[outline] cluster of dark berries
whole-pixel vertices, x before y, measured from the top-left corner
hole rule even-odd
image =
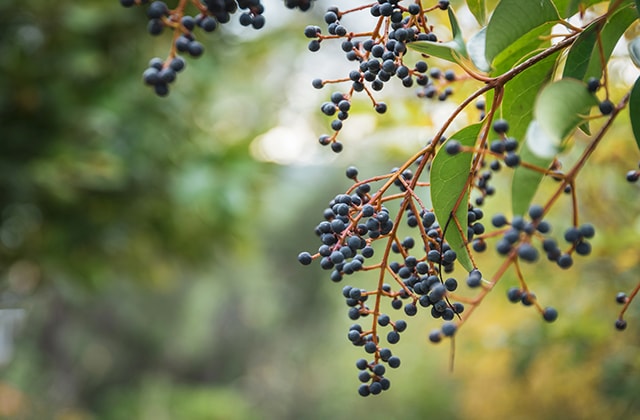
[[[366,289],[349,285],[342,288],[349,319],[360,322],[366,318],[371,319],[371,326],[367,329],[358,324],[353,325],[348,332],[348,339],[355,345],[363,348],[374,360],[358,360],[360,386],[359,393],[364,396],[388,389],[390,382],[384,375],[387,367],[397,368],[401,361],[380,343],[385,339],[391,345],[398,343],[408,324],[402,319],[396,319],[385,312],[380,300],[387,299],[392,309],[410,317],[416,316],[420,308],[428,309],[432,318],[443,321],[441,326],[433,330],[428,339],[436,343],[457,333],[458,320],[465,309],[464,303],[456,301],[455,293],[459,286],[459,280],[444,273],[452,273],[458,255],[443,238],[443,232],[432,210],[407,205],[403,210],[407,226],[419,231],[417,236],[398,237],[396,227],[390,211],[379,198],[369,194],[371,187],[368,181],[359,181],[356,167],[348,167],[345,175],[356,183],[347,193],[335,196],[323,213],[323,219],[314,229],[321,243],[316,254],[303,252],[298,255],[299,262],[307,266],[317,259],[323,269],[330,271],[330,280],[340,283],[344,278],[360,271],[379,270],[391,280],[378,288]],[[470,207],[468,213],[469,237],[484,233],[484,227],[480,221],[484,216],[481,209]],[[414,176],[411,170],[392,169],[394,184],[403,191],[407,191]],[[384,253],[387,260],[380,263],[370,262],[374,254],[374,242],[384,240],[388,251]],[[484,281],[481,272],[474,268],[464,280],[469,288],[480,287]],[[386,335],[380,334],[384,328]]]
[[[507,290],[507,297],[510,302],[515,303],[520,303],[525,306],[531,306],[537,304],[537,298],[535,294],[531,291],[525,290],[519,287],[513,287]],[[544,320],[548,322],[552,322],[556,320],[558,316],[558,311],[554,307],[550,307],[541,308],[541,313]]]
[[[125,7],[148,4],[147,13],[148,21],[147,30],[152,35],[160,35],[166,27],[173,32],[175,41],[170,50],[168,60],[153,59],[143,76],[144,82],[153,87],[158,96],[166,96],[169,92],[168,85],[176,79],[176,73],[183,69],[185,63],[179,54],[183,53],[195,58],[201,56],[205,50],[203,44],[196,40],[195,32],[197,28],[205,32],[214,32],[218,26],[230,22],[231,15],[241,10],[239,21],[242,26],[251,26],[256,29],[262,28],[266,22],[263,15],[264,7],[259,0],[204,0],[194,3],[197,12],[192,16],[185,13],[187,4],[182,2],[174,9],[170,9],[164,1],[133,0],[120,0],[121,4]]]
[[[169,84],[175,81],[177,77],[177,73],[183,70],[185,66],[185,62],[183,58],[179,56],[176,56],[168,62],[168,66],[161,58],[153,58],[149,63],[149,67],[143,72],[143,79],[144,83],[154,88],[155,93],[159,96],[166,96],[169,92]]]
[[[448,2],[440,1],[436,7],[425,9],[418,3],[412,3],[405,7],[397,0],[379,0],[368,7],[342,11],[336,7],[329,8],[323,17],[327,26],[327,35],[323,34],[323,30],[318,26],[307,26],[304,31],[305,36],[310,39],[308,49],[314,52],[320,50],[322,43],[326,40],[340,39],[342,49],[348,61],[358,64],[344,79],[331,80],[313,79],[312,85],[319,89],[328,84],[341,83],[350,83],[349,91],[342,93],[336,93],[331,96],[332,101],[324,104],[321,109],[324,114],[338,117],[330,124],[335,134],[320,136],[320,144],[331,145],[334,152],[342,151],[342,145],[337,142],[337,133],[342,127],[342,123],[347,117],[351,98],[354,93],[365,91],[372,100],[376,112],[383,113],[387,111],[387,105],[374,99],[371,91],[381,91],[386,83],[395,78],[400,80],[402,85],[409,88],[415,84],[422,87],[417,94],[423,97],[445,99],[454,92],[448,84],[456,80],[455,74],[451,70],[444,73],[437,69],[432,69],[429,78],[427,62],[418,61],[409,66],[405,61],[407,44],[416,41],[429,41],[436,42],[438,38],[427,24],[427,12],[435,8],[445,10],[449,7]],[[349,13],[360,12],[367,9],[375,19],[374,31],[366,34],[354,33],[343,24],[343,17]],[[447,86],[441,90],[431,80],[441,79]]]

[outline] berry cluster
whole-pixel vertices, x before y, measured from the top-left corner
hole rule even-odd
[[[298,255],[299,262],[306,266],[318,259],[322,268],[330,272],[329,278],[336,283],[361,271],[378,271],[391,281],[380,283],[377,288],[367,289],[347,285],[341,290],[348,308],[347,315],[353,321],[371,318],[370,328],[365,328],[360,324],[351,325],[347,337],[352,344],[362,348],[372,359],[360,359],[357,363],[361,384],[359,395],[376,394],[390,387],[389,379],[384,376],[387,367],[397,368],[401,360],[382,344],[382,333],[389,345],[396,344],[407,327],[406,321],[388,314],[382,305],[383,300],[388,300],[391,310],[400,311],[407,317],[414,317],[421,308],[428,310],[431,317],[443,323],[429,334],[429,339],[435,343],[455,334],[465,308],[464,299],[456,294],[460,281],[453,276],[446,276],[454,271],[457,254],[443,238],[443,230],[432,209],[425,208],[418,199],[404,201],[398,214],[394,215],[384,204],[389,199],[398,198],[397,193],[384,197],[370,194],[373,182],[387,179],[387,184],[397,187],[407,197],[414,197],[413,190],[420,186],[410,169],[394,169],[386,176],[358,182],[358,170],[350,166],[345,174],[356,183],[346,193],[335,196],[323,213],[323,220],[314,229],[321,243],[316,253],[303,252]],[[484,227],[480,220],[485,216],[480,208],[470,207],[468,213],[469,236],[484,233]],[[481,287],[486,282],[478,269],[468,272],[464,281],[470,289]],[[416,234],[400,237],[397,220],[406,219],[406,225]],[[373,260],[375,255],[381,255],[380,259]]]
[[[348,61],[356,63],[357,67],[344,78],[333,80],[313,79],[312,85],[319,89],[329,84],[348,83],[350,87],[346,92],[336,92],[331,95],[331,102],[322,103],[321,110],[325,115],[335,117],[331,124],[333,135],[322,134],[318,141],[323,145],[331,145],[333,152],[340,152],[344,146],[337,140],[338,134],[347,118],[353,95],[358,92],[365,92],[371,100],[376,113],[384,114],[387,110],[387,105],[375,99],[372,92],[382,90],[387,83],[394,79],[399,79],[402,85],[408,88],[417,85],[421,88],[417,93],[418,97],[445,99],[453,93],[453,89],[448,85],[458,79],[453,71],[443,72],[435,67],[427,74],[428,66],[425,61],[420,60],[410,65],[406,61],[407,44],[416,41],[439,41],[431,26],[427,24],[427,13],[437,9],[448,10],[449,1],[439,1],[434,7],[426,8],[419,2],[414,2],[404,7],[399,0],[381,0],[373,4],[348,10],[342,10],[331,6],[323,16],[328,30],[326,36],[319,26],[307,26],[304,31],[305,36],[310,39],[308,49],[313,52],[320,50],[323,41],[340,39],[342,49]],[[373,19],[374,27],[371,31],[358,33],[349,30],[343,23],[343,17],[349,14],[368,10]]]
[[[181,1],[174,9],[170,9],[164,1],[133,0],[119,0],[124,7],[148,4],[147,13],[148,21],[147,28],[149,33],[154,36],[161,35],[166,27],[173,32],[173,42],[167,59],[153,58],[143,74],[143,79],[145,83],[153,88],[157,95],[166,96],[169,92],[169,85],[176,80],[176,74],[185,67],[185,62],[179,54],[186,54],[195,58],[200,57],[204,52],[204,46],[196,38],[196,30],[201,30],[208,33],[215,31],[220,25],[228,23],[231,19],[231,15],[241,11],[238,21],[242,25],[260,29],[265,25],[264,8],[260,0],[199,0]],[[304,11],[310,8],[312,0],[288,0],[285,5],[290,8],[298,8]],[[188,2],[194,7],[195,11],[193,15],[187,14]]]
[[[478,138],[475,146],[464,145],[453,136],[448,140],[441,136],[430,141],[421,153],[415,155],[402,168],[395,168],[387,174],[365,180],[358,180],[358,169],[349,166],[345,175],[355,183],[345,193],[336,195],[323,212],[324,219],[314,229],[321,243],[316,253],[303,252],[297,257],[300,263],[308,265],[317,260],[333,282],[339,282],[359,272],[370,271],[378,272],[378,285],[372,288],[345,286],[342,290],[349,319],[358,323],[351,326],[347,335],[352,344],[362,348],[370,357],[358,361],[360,385],[359,394],[365,396],[389,389],[390,383],[385,374],[388,367],[397,367],[401,361],[386,345],[396,344],[407,327],[406,321],[385,311],[384,301],[388,301],[391,310],[400,311],[403,317],[413,317],[422,309],[441,324],[429,333],[428,338],[433,344],[454,336],[473,310],[491,290],[509,267],[514,268],[520,285],[509,288],[507,295],[509,301],[536,309],[545,322],[555,322],[559,313],[554,307],[541,305],[524,278],[520,265],[537,262],[542,254],[563,270],[572,267],[574,255],[586,256],[591,253],[590,239],[596,234],[591,224],[578,224],[575,203],[573,223],[562,235],[566,245],[562,247],[550,235],[553,227],[545,217],[550,207],[563,191],[571,191],[572,184],[558,169],[560,164],[553,162],[549,168],[529,167],[562,182],[556,194],[544,205],[531,205],[524,216],[516,215],[510,218],[501,213],[491,215],[489,229],[484,224],[485,215],[480,206],[496,191],[490,183],[493,174],[503,166],[514,169],[521,165],[517,140],[507,136],[509,125],[506,120],[497,119],[486,123],[497,138],[489,141],[488,129]],[[482,193],[477,199],[459,203],[466,206],[466,221],[459,220],[460,214],[454,210],[446,220],[439,220],[433,208],[426,207],[420,198],[419,188],[432,188],[431,182],[420,182],[422,174],[430,170],[439,152],[448,157],[470,152],[474,158],[467,186]],[[487,251],[489,241],[495,241],[495,250],[506,259],[494,277],[486,279],[469,253],[473,266],[462,279],[455,271],[458,255],[446,238],[448,229],[458,230],[463,239],[466,251],[480,253]],[[344,94],[336,94],[322,108],[335,107],[336,112],[348,112]],[[477,296],[470,298],[459,290],[460,283]],[[627,325],[621,316],[615,325],[621,330]],[[399,209],[392,212],[390,202],[399,200]],[[630,300],[618,296],[618,301],[627,305]],[[489,170],[482,170],[487,164],[487,158],[492,159]],[[407,235],[401,234],[401,227],[414,233]],[[369,326],[364,328],[362,321],[368,318]],[[415,171],[410,170],[410,164],[418,165]],[[373,184],[385,182],[376,189]]]

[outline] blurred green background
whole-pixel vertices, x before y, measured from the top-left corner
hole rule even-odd
[[[516,282],[510,272],[456,338],[455,371],[449,372],[450,346],[429,344],[426,335],[436,324],[424,313],[415,317],[394,352],[402,358],[402,368],[389,373],[393,389],[375,398],[359,398],[355,360],[363,355],[346,340],[349,321],[340,291],[318,267],[300,268],[295,255],[318,247],[313,231],[328,200],[348,187],[343,168],[355,163],[364,176],[374,176],[402,163],[411,150],[428,139],[427,115],[437,124],[437,107],[390,88],[390,113],[374,121],[369,113],[353,114],[345,152],[338,157],[317,145],[316,136],[327,129],[328,121],[319,116],[318,106],[330,93],[311,89],[310,79],[344,75],[341,53],[309,54],[302,33],[304,26],[321,22],[324,3],[305,14],[289,11],[276,2],[267,4],[268,29],[258,32],[231,26],[202,39],[207,51],[201,59],[189,60],[168,98],[158,99],[140,80],[148,59],[168,53],[169,37],[152,38],[146,34],[144,10],[121,8],[117,1],[56,2],[4,0],[0,5],[0,411],[2,419],[257,419],[444,418],[448,419],[555,418],[575,419],[640,418],[640,305],[634,304],[628,313],[629,329],[623,333],[614,330],[616,291],[631,289],[639,279],[640,190],[623,179],[640,157],[630,138],[627,115],[594,157],[580,181],[581,219],[599,227],[592,255],[565,273],[545,262],[526,268],[525,275],[543,303],[558,307],[561,318],[549,326],[533,310],[508,304],[503,292]],[[557,233],[568,223],[568,199],[556,208]],[[504,202],[489,201],[486,212],[504,208]],[[585,146],[578,138],[569,161]],[[482,263],[494,268],[498,262],[488,255]],[[364,288],[369,278],[352,279]],[[507,179],[496,184],[507,190]]]

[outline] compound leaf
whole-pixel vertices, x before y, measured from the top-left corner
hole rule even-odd
[[[455,155],[448,154],[442,146],[435,157],[432,164],[430,181],[431,185],[430,191],[435,214],[442,228],[446,227],[445,238],[451,247],[458,255],[458,260],[464,268],[470,271],[474,268],[466,246],[466,228],[467,224],[469,189],[467,183],[470,173],[473,153],[459,153]],[[448,141],[455,140],[466,146],[474,146],[480,132],[481,124],[475,124],[466,127],[451,136]],[[454,208],[457,202],[461,203],[455,211],[455,216],[464,230],[464,234],[460,233],[454,220],[448,221],[454,213]]]

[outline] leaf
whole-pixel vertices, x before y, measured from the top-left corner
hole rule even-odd
[[[640,76],[634,84],[630,93],[629,103],[629,107],[630,119],[633,133],[637,144],[640,150]]]
[[[446,42],[419,41],[406,44],[408,47],[416,51],[446,60],[455,63],[459,63],[461,57],[467,57],[467,53],[461,30],[452,8],[449,8],[448,11],[450,23],[452,30],[453,40]]]
[[[602,0],[554,0],[554,3],[561,17],[565,18],[570,17],[577,13],[579,9],[579,5],[582,4],[584,8],[589,7],[594,4],[602,2]]]
[[[515,170],[512,182],[512,210],[514,215],[524,215],[527,211],[544,176],[542,173],[520,166]],[[520,148],[520,155],[521,161],[535,165],[541,168],[548,168],[553,160],[553,158],[543,158],[538,156],[529,149],[529,142],[525,141]]]
[[[630,43],[629,41],[628,47],[629,53],[632,60],[635,65],[640,68],[640,37],[635,37]]]
[[[417,42],[408,43],[407,46],[415,51],[455,63],[459,63],[461,55],[456,49],[456,44],[452,41],[442,43],[427,41],[415,41]]]
[[[635,0],[636,10],[636,11],[640,17],[640,0]]]
[[[486,6],[484,0],[467,0],[467,6],[477,21],[481,26],[484,26],[486,22]]]
[[[588,91],[583,82],[573,79],[563,79],[546,86],[541,92],[534,107],[534,117],[545,135],[538,139],[533,140],[537,142],[546,142],[550,144],[535,146],[539,150],[554,148],[559,151],[563,141],[585,118],[589,114],[590,108],[598,103],[596,97]]]
[[[493,59],[501,52],[531,30],[545,23],[560,20],[558,13],[553,3],[549,0],[502,0],[496,7],[490,20],[487,27],[486,42],[486,56],[488,62],[493,62]]]
[[[485,53],[486,33],[486,27],[480,30],[471,38],[467,44],[467,49],[469,56],[476,68],[484,72],[489,72],[491,69],[491,65],[487,62]]]
[[[464,268],[470,271],[474,268],[466,247],[465,248],[469,192],[467,182],[469,176],[473,153],[461,153],[454,155],[449,155],[442,146],[433,160],[430,178],[431,187],[430,191],[436,217],[443,229],[450,217],[458,200],[462,196],[459,206],[455,213],[456,218],[465,230],[463,234],[460,233],[454,221],[450,221],[445,233],[445,238],[451,247],[458,255],[458,260]],[[456,140],[463,145],[470,146],[475,145],[482,124],[475,124],[466,127],[451,136],[448,141]]]
[[[496,56],[493,62],[493,66],[494,70],[491,75],[499,75],[511,69],[516,64],[522,61],[542,49],[551,45],[550,40],[543,38],[550,33],[554,23],[546,23],[528,32],[506,48]]]
[[[533,117],[534,107],[537,98],[541,88],[551,79],[555,63],[559,55],[559,52],[548,57],[514,77],[506,86],[502,104],[503,116],[509,123],[509,135],[519,140],[523,139],[529,124]]]
[[[582,33],[578,37],[571,47],[567,56],[563,73],[563,77],[568,78],[574,78],[583,80],[588,69],[591,58],[592,59],[598,36],[598,32],[602,26],[601,22],[596,21],[586,27]]]
[[[590,58],[589,65],[585,74],[582,79],[586,80],[592,77],[601,78],[602,72],[602,62],[608,62],[615,46],[626,30],[637,18],[636,13],[630,3],[628,6],[619,9],[613,13],[600,32],[600,37],[602,45],[603,55],[602,59],[600,56],[599,48],[594,48]]]
[[[551,79],[558,52],[543,60],[514,78],[507,86],[502,103],[503,115],[510,123],[509,135],[521,140],[520,153],[521,161],[533,164],[542,167],[548,167],[551,162],[547,159],[540,158],[530,151],[525,141],[527,129],[533,117],[534,104],[541,88]],[[535,194],[543,176],[537,172],[533,171],[522,166],[518,166],[515,170],[512,182],[512,208],[514,214],[524,214],[528,208]]]

